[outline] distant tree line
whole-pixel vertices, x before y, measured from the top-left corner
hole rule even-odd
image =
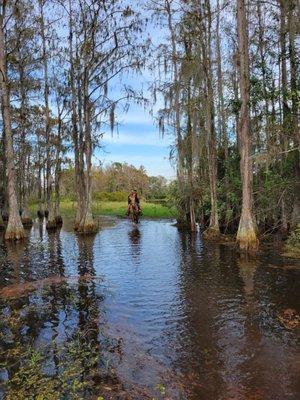
[[[101,200],[107,200],[126,201],[127,197],[131,190],[137,190],[138,194],[141,198],[149,200],[153,199],[162,200],[170,196],[169,185],[167,179],[161,176],[148,176],[143,166],[138,168],[126,163],[115,162],[105,167],[93,167],[91,173],[91,181],[93,198]],[[76,200],[76,191],[74,175],[74,167],[63,170],[61,174],[60,193],[63,199],[67,199]],[[36,201],[36,193],[33,193],[32,201]]]

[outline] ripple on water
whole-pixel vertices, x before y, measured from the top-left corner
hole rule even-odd
[[[157,384],[166,385],[169,398],[219,400],[227,399],[296,400],[300,396],[299,330],[287,330],[278,322],[277,313],[285,308],[300,309],[298,268],[282,268],[282,260],[277,256],[277,263],[265,253],[252,262],[240,260],[229,247],[202,243],[200,236],[177,230],[169,221],[142,221],[137,227],[125,219],[108,229],[101,230],[96,236],[84,238],[64,229],[49,235],[42,226],[36,224],[26,242],[14,246],[2,243],[0,247],[0,272],[1,338],[8,338],[2,342],[2,354],[15,365],[14,354],[21,355],[27,345],[47,347],[52,365],[59,356],[59,343],[68,351],[72,343],[72,352],[63,355],[68,361],[76,348],[75,344],[79,341],[81,350],[88,349],[112,364],[125,386],[146,388],[150,397],[158,397]],[[98,348],[105,349],[112,340],[121,340],[122,352],[117,345],[103,355]],[[5,383],[15,367],[9,366],[0,371],[0,379]],[[93,357],[85,355],[85,362]],[[50,373],[56,375],[53,365]]]

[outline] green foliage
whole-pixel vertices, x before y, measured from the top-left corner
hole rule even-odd
[[[118,191],[114,192],[94,192],[93,195],[93,199],[98,202],[100,201],[107,202],[120,202],[124,201],[125,202],[127,201],[128,193],[129,192],[121,191]]]
[[[289,257],[300,258],[300,224],[298,224],[296,228],[292,232],[289,237],[286,243],[285,249],[285,253],[284,255]]]
[[[298,225],[294,231],[292,232],[287,241],[288,246],[299,247],[300,250],[300,224],[298,224]]]
[[[107,215],[114,216],[124,216],[127,209],[127,196],[125,201],[94,201],[92,210],[94,215],[97,216]],[[142,201],[141,204],[143,212],[143,216],[149,218],[172,218],[176,217],[177,213],[173,203],[169,205],[165,205],[157,203],[145,202]],[[76,206],[76,202],[64,199],[61,203],[61,213],[62,217],[74,218]],[[38,205],[35,201],[30,207],[31,213],[35,215],[38,209]]]

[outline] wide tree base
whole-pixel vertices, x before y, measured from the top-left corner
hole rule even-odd
[[[39,219],[43,219],[45,215],[44,211],[42,210],[38,210],[37,213],[37,215]]]
[[[62,216],[59,215],[55,217],[55,219],[57,226],[62,226],[63,225],[63,221]]]
[[[51,219],[53,220],[48,220],[46,225],[46,229],[49,231],[53,231],[57,229],[57,224],[55,219]]]
[[[25,238],[26,236],[25,230],[24,230],[23,226],[19,228],[7,228],[6,232],[5,233],[5,240],[21,240]]]
[[[203,238],[209,240],[219,240],[221,237],[222,236],[219,229],[214,227],[208,227],[202,234]]]
[[[258,250],[259,246],[259,241],[257,238],[256,232],[253,229],[249,230],[243,229],[242,232],[238,232],[236,239],[237,244],[240,251],[245,252],[255,252]]]
[[[28,228],[32,227],[33,223],[32,219],[29,217],[25,217],[21,219],[23,226]]]
[[[77,230],[78,233],[80,234],[87,235],[94,234],[98,232],[99,228],[98,224],[95,222],[91,223],[89,223],[84,225],[80,225]]]
[[[86,235],[98,233],[99,227],[98,223],[94,220],[92,216],[87,216],[87,217],[84,222],[82,220],[77,229],[77,231],[78,233]]]

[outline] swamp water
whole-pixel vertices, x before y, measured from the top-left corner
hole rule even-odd
[[[36,222],[23,243],[5,243],[0,238],[0,398],[9,400],[121,399],[272,400],[298,400],[300,396],[300,351],[299,328],[290,329],[277,318],[284,309],[300,310],[300,269],[293,260],[283,259],[266,248],[255,260],[241,260],[232,247],[202,242],[201,235],[180,231],[169,221],[156,221],[144,220],[137,226],[126,220],[121,220],[92,237],[77,236],[67,226],[55,233],[47,233],[43,224]]]

